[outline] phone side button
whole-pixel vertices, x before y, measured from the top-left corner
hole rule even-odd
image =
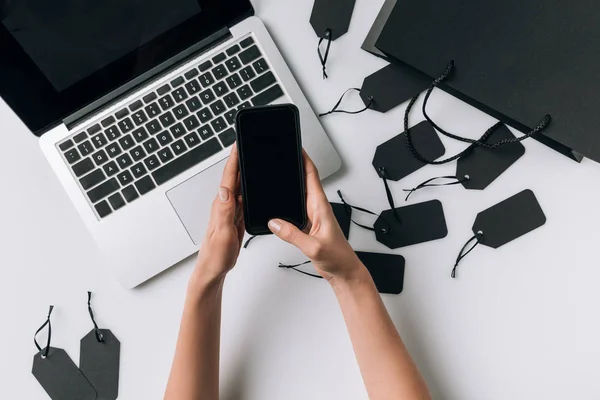
[[[215,154],[216,154],[223,149],[216,138],[214,138],[184,154],[178,158],[153,172],[152,175],[157,184],[160,185],[164,183]]]
[[[221,141],[224,147],[228,147],[232,145],[236,140],[236,133],[234,129],[233,128],[229,128],[229,129],[219,134],[219,138]]]

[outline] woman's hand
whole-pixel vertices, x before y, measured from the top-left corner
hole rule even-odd
[[[330,204],[323,190],[316,166],[304,151],[303,157],[306,177],[307,203],[307,208],[309,223],[306,229],[307,233],[301,231],[293,225],[280,219],[276,219],[269,222],[269,227],[274,234],[285,241],[292,244],[301,250],[310,259],[317,270],[324,278],[331,282],[335,279],[350,280],[364,276],[365,269],[346,239],[334,215]]]
[[[234,144],[223,174],[222,181],[212,207],[208,229],[199,252],[196,269],[196,278],[201,278],[204,282],[222,279],[234,266],[239,255],[245,231],[242,202],[241,197],[237,146]]]

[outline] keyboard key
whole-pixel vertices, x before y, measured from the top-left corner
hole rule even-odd
[[[158,152],[159,159],[164,163],[166,163],[169,161],[174,158],[174,157],[171,151],[168,147],[166,147],[162,149]]]
[[[226,50],[227,55],[229,56],[233,56],[233,55],[238,53],[241,50],[239,46],[237,44],[233,46]]]
[[[247,101],[243,103],[238,107],[238,111],[239,110],[251,107],[252,106],[250,102]]]
[[[86,139],[88,137],[86,133],[84,132],[78,133],[80,134],[75,135],[73,139],[75,143],[79,143]]]
[[[216,133],[218,133],[227,128],[227,124],[226,123],[222,117],[219,117],[211,122],[211,124]]]
[[[133,178],[130,172],[128,171],[123,171],[117,175],[117,178],[121,185],[124,186],[125,186],[133,182]]]
[[[260,92],[264,89],[270,86],[276,82],[276,79],[272,72],[268,72],[253,80],[250,84],[255,93],[259,93]]]
[[[167,95],[161,98],[160,97],[159,104],[160,104],[162,109],[165,110],[166,110],[174,106],[174,102],[171,96],[169,95]]]
[[[238,104],[240,103],[240,101],[238,97],[235,93],[229,93],[231,94],[227,94],[223,99],[224,103],[229,107],[232,108]]]
[[[140,180],[135,183],[135,185],[141,195],[145,195],[156,187],[154,183],[150,177],[146,176]]]
[[[257,61],[252,64],[254,68],[259,75],[268,70],[269,69],[268,65],[265,60],[261,58],[261,59]]]
[[[212,60],[214,64],[217,64],[225,60],[226,59],[226,55],[223,53],[219,53],[221,54],[216,55]]]
[[[210,107],[212,111],[215,116],[219,115],[226,111],[226,110],[225,106],[221,100],[218,100],[216,101],[210,105]]]
[[[94,206],[100,218],[104,218],[112,213],[112,211],[110,207],[106,201],[102,201]]]
[[[111,161],[103,166],[103,169],[105,173],[108,177],[110,177],[114,175],[118,172],[118,168],[115,162],[113,161]]]
[[[140,127],[132,132],[132,134],[137,143],[140,143],[147,139],[149,136],[149,135],[144,127]]]
[[[169,126],[175,123],[176,122],[171,112],[166,112],[166,113],[160,116],[159,119],[163,127],[167,128]]]
[[[94,169],[95,167],[93,163],[90,158],[86,158],[72,166],[72,169],[76,177],[80,177],[85,174],[86,174]]]
[[[256,96],[252,99],[252,104],[255,106],[260,106],[269,104],[284,95],[283,91],[279,85],[275,85],[260,94]]]
[[[151,171],[157,168],[160,164],[157,157],[154,155],[152,155],[144,160],[144,163],[149,171]]]
[[[184,127],[181,123],[178,123],[169,129],[172,135],[176,138],[178,138],[182,136],[186,133],[186,131]]]
[[[185,89],[186,88],[177,88],[172,94],[175,101],[179,103],[179,102],[183,101],[188,98],[188,95]]]
[[[126,118],[122,120],[117,124],[123,133],[126,133],[130,131],[134,128],[134,126],[130,118]]]
[[[152,92],[143,97],[143,100],[146,105],[147,104],[157,99],[157,97],[156,93]]]
[[[128,150],[134,146],[134,141],[131,135],[127,135],[118,140],[123,150]]]
[[[95,155],[92,155],[92,158],[96,164],[97,165],[99,166],[107,162],[108,160],[108,158],[104,150],[100,150],[97,152],[93,154]]]
[[[106,151],[109,156],[109,157],[113,158],[117,156],[122,153],[122,151],[117,142],[109,144],[106,148]]]
[[[101,133],[97,135],[93,137],[92,136],[92,141],[96,149],[103,147],[107,142],[106,137]]]
[[[143,106],[143,104],[141,100],[138,100],[134,102],[129,106],[129,109],[133,112],[139,109]]]
[[[239,75],[236,72],[236,74],[229,76],[226,80],[228,84],[231,89],[234,89],[238,87],[242,84],[242,81]]]
[[[234,129],[233,128],[229,128],[229,129],[223,132],[219,135],[219,138],[224,147],[228,147],[232,145],[236,140],[236,133]]]
[[[163,131],[157,135],[157,138],[159,142],[162,146],[165,146],[172,142],[173,140],[172,136],[166,131]]]
[[[146,156],[146,154],[142,148],[141,146],[138,146],[136,147],[130,151],[130,154],[134,161],[138,161],[142,159]]]
[[[206,88],[212,85],[215,81],[211,73],[210,72],[206,72],[206,73],[202,75],[198,78],[203,87]]]
[[[195,96],[188,100],[187,100],[185,104],[187,105],[188,109],[192,112],[194,112],[198,110],[202,107],[202,103],[201,102],[197,96]]]
[[[213,117],[209,109],[208,108],[204,108],[197,113],[198,118],[200,119],[201,123],[206,123],[212,119]]]
[[[72,164],[81,159],[81,157],[77,149],[73,148],[64,153],[65,158],[69,164]]]
[[[218,153],[222,148],[218,140],[215,138],[207,142],[200,145],[153,172],[152,175],[155,180],[159,185],[164,183],[176,176],[210,157],[211,156]]]
[[[208,89],[206,90],[200,94],[200,98],[203,102],[204,104],[208,104],[215,100],[216,97],[215,96],[211,89]]]
[[[240,53],[239,56],[240,59],[243,64],[247,64],[255,60],[261,56],[261,53],[257,46],[253,46]]]
[[[113,178],[90,190],[87,194],[92,203],[95,203],[109,195],[119,189],[119,184],[115,178]]]
[[[116,193],[114,194],[108,198],[108,200],[110,204],[115,211],[121,208],[125,205],[125,202],[123,198],[120,193]]]
[[[115,113],[115,116],[118,118],[116,119],[121,119],[128,115],[129,113],[129,111],[126,107],[125,109],[119,110],[119,111]]]
[[[161,131],[162,127],[158,121],[156,120],[154,120],[146,124],[146,128],[149,133],[153,135]]]
[[[132,167],[131,170],[132,173],[136,179],[141,177],[147,173],[146,169],[143,164],[143,163],[140,162]]]
[[[195,77],[199,74],[197,69],[192,69],[184,74],[185,78],[188,80],[190,80]],[[209,62],[210,64],[210,61]]]
[[[187,149],[183,140],[178,140],[171,144],[171,148],[175,154],[176,156],[181,154],[187,150]]]
[[[171,81],[171,85],[174,89],[175,88],[183,84],[184,82],[184,78],[180,76]]]
[[[158,89],[157,90],[158,95],[161,96],[165,95],[166,93],[170,92],[171,89],[169,85],[167,84],[165,85],[164,85]]]
[[[241,44],[242,48],[245,48],[253,44],[254,42],[253,38],[252,37],[248,37],[240,42],[240,46]]]
[[[66,141],[59,145],[59,148],[63,151],[65,151],[73,147],[74,145],[73,141],[69,139],[69,140]]]
[[[180,104],[180,105],[174,108],[173,111],[175,115],[175,117],[179,120],[190,114],[184,104]]]
[[[104,181],[105,180],[105,176],[101,169],[96,169],[96,170],[80,179],[80,183],[84,190],[87,190],[91,188]]]
[[[157,116],[162,112],[156,102],[151,104],[144,108],[145,109],[149,117],[152,118]]]
[[[130,203],[139,197],[138,193],[133,185],[132,185],[125,187],[121,192],[127,202]]]
[[[193,95],[197,93],[201,90],[201,87],[199,83],[196,79],[194,79],[186,84],[185,87],[189,94],[192,95]]]
[[[99,132],[100,132],[101,128],[102,127],[98,124],[96,124],[92,126],[87,131],[89,135],[93,135]]]
[[[231,125],[235,124],[236,114],[237,116],[237,111],[235,110],[229,110],[224,116],[227,122]]]
[[[213,88],[217,96],[222,96],[228,92],[229,92],[229,88],[228,87],[224,81],[221,81],[214,85]]]
[[[155,138],[150,138],[150,139],[143,143],[144,148],[148,154],[150,154],[158,150],[160,147],[158,143]]]
[[[121,133],[119,130],[116,125],[115,125],[106,129],[105,133],[107,138],[112,141],[113,140],[117,139],[120,135],[121,137]]]
[[[195,146],[201,142],[199,137],[198,136],[195,132],[192,132],[184,137],[184,139],[188,146],[189,147],[191,148]]]
[[[121,169],[125,169],[129,167],[133,162],[131,158],[128,154],[122,154],[116,158],[117,162]]]
[[[223,78],[228,75],[228,72],[224,65],[219,65],[212,70],[212,72],[216,80],[219,80]]]
[[[256,76],[256,74],[254,70],[251,66],[250,66],[243,68],[240,72],[240,74],[243,80],[246,82],[252,79]]]
[[[102,126],[105,128],[115,123],[116,120],[115,119],[113,116],[110,116],[101,121]]]
[[[198,69],[202,72],[204,72],[211,68],[213,64],[212,63],[210,60],[208,60],[199,65]]]
[[[148,118],[146,114],[143,110],[139,110],[134,113],[131,116],[135,124],[139,126],[140,125],[146,123],[148,120]]]
[[[225,62],[225,64],[230,72],[234,72],[241,68],[241,65],[239,60],[237,57],[233,57]]]
[[[205,126],[199,129],[198,132],[198,133],[202,139],[202,140],[206,140],[215,135],[210,125],[205,125]]]
[[[243,85],[245,86],[240,87],[237,91],[238,94],[241,99],[241,100],[245,100],[249,98],[254,94],[248,85]]]

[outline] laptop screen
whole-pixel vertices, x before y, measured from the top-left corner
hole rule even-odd
[[[0,95],[31,130],[38,134],[55,125],[71,114],[198,42],[252,11],[249,0],[0,0]]]

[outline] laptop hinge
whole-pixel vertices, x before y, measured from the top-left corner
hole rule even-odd
[[[111,105],[117,100],[128,95],[133,91],[166,74],[177,67],[183,62],[196,56],[199,54],[219,45],[232,37],[231,33],[227,27],[225,27],[185,50],[181,52],[143,74],[142,74],[85,107],[77,111],[62,121],[70,131],[72,127],[75,127]]]

